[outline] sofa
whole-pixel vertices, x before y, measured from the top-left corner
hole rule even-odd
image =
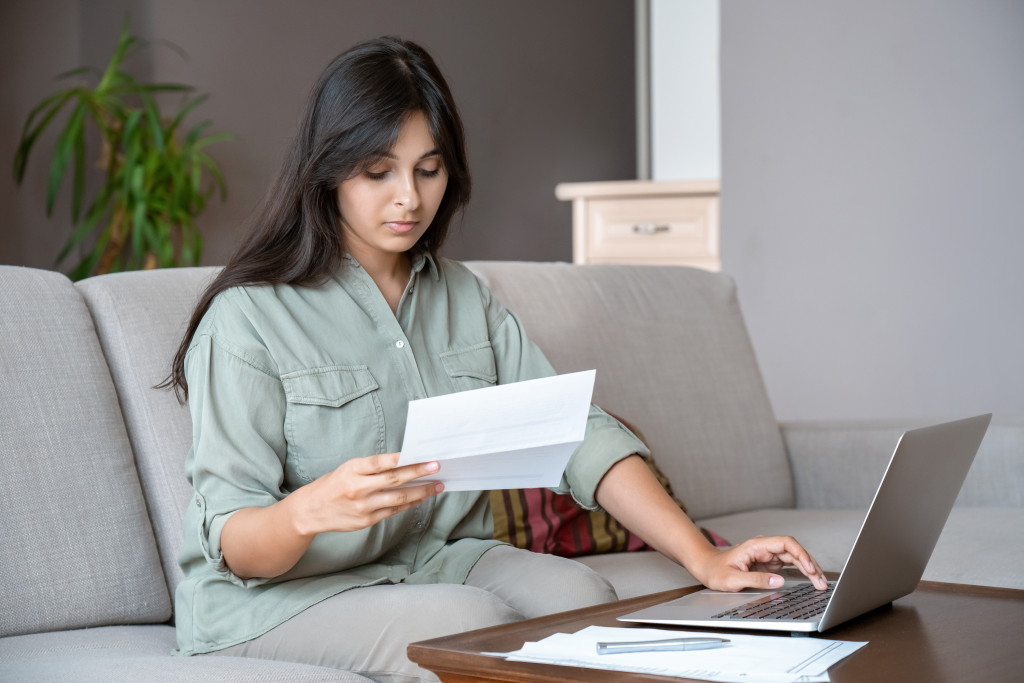
[[[75,283],[56,272],[6,266],[0,268],[0,680],[6,681],[322,681],[361,681],[358,674],[298,664],[225,657],[174,657],[173,593],[182,576],[176,560],[181,541],[183,512],[192,495],[182,469],[191,438],[190,416],[172,393],[151,388],[163,379],[197,294],[216,272],[210,267],[107,274]],[[829,569],[840,570],[894,445],[903,429],[933,420],[777,423],[744,322],[735,284],[728,276],[683,267],[570,265],[562,263],[473,262],[469,266],[520,319],[560,373],[597,368],[595,402],[639,428],[677,496],[700,525],[734,542],[756,534],[793,534]],[[997,413],[924,576],[932,580],[1024,588],[1024,419]],[[686,571],[651,551],[597,554],[579,559],[607,577],[624,598],[696,583]]]

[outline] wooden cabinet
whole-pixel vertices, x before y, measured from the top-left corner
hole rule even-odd
[[[694,266],[716,271],[720,269],[719,226],[719,181],[616,181],[587,183],[563,183],[556,186],[555,193],[559,199],[573,201],[573,262],[580,263],[677,264]]]

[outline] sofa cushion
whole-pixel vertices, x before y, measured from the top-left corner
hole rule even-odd
[[[191,501],[192,490],[185,476],[184,462],[192,441],[191,420],[187,405],[180,405],[172,391],[154,389],[169,373],[171,363],[198,295],[217,272],[217,268],[181,268],[153,271],[128,272],[92,277],[76,284],[92,313],[116,388],[147,500],[165,574],[172,593],[183,576],[177,560],[182,541],[182,522],[186,505]]]
[[[59,273],[5,266],[0,268],[0,374],[3,390],[0,394],[0,503],[3,539],[0,549],[0,636],[119,623],[160,623],[170,618],[170,601],[115,391],[86,305],[70,281]]]
[[[677,495],[697,518],[767,507],[792,507],[794,500],[792,477],[784,447],[740,310],[734,282],[725,275],[684,267],[555,264],[549,263],[473,262],[467,264],[520,319],[526,330],[560,373],[597,368],[594,402],[612,413],[626,415],[644,434]]]
[[[220,656],[171,657],[169,652],[175,645],[174,628],[169,626],[115,626],[54,633],[36,634],[0,639],[0,672],[6,681],[65,681],[77,683],[106,683],[110,681],[182,682],[251,683],[264,681],[361,683],[371,680],[357,674],[323,667],[279,661]]]
[[[693,585],[700,585],[698,581],[684,568],[660,553],[650,550],[633,553],[592,555],[573,558],[598,572],[611,583],[619,599],[626,599]]]

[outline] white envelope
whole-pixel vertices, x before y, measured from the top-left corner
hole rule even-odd
[[[399,462],[399,466],[436,460],[442,465],[437,475],[415,480],[413,484],[442,481],[447,491],[548,487],[557,486],[571,455],[583,440],[596,374],[595,369],[429,398],[410,402],[404,439]]]

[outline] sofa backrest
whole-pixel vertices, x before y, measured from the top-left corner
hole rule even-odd
[[[0,636],[114,624],[165,622],[171,615],[170,600],[115,390],[87,306],[70,281],[59,273],[0,265]]]
[[[192,490],[185,476],[184,462],[192,441],[191,420],[187,405],[180,405],[172,391],[153,389],[166,378],[193,306],[202,290],[219,269],[210,267],[128,272],[91,277],[76,284],[91,310],[116,388],[147,501],[165,575],[172,594],[183,577],[178,561],[185,507],[192,501]]]
[[[792,507],[793,487],[788,461],[740,312],[733,283],[728,277],[682,267],[586,266],[550,263],[475,262],[468,264],[523,321],[528,332],[560,372],[598,368],[595,402],[637,426],[653,448],[656,460],[696,519],[766,506]],[[184,510],[192,494],[184,475],[184,461],[191,443],[191,423],[187,407],[178,404],[172,392],[151,389],[164,378],[198,293],[216,274],[216,268],[182,268],[99,276],[77,283],[96,320],[97,330],[113,376],[147,500],[166,577],[172,593],[182,578],[178,563]]]
[[[597,368],[594,402],[639,428],[651,448],[656,462],[695,519],[766,507],[793,507],[793,483],[788,459],[740,310],[734,281],[724,275],[683,267],[601,265],[586,266],[546,263],[474,262],[467,264],[521,320],[528,334],[541,348],[560,373]]]

